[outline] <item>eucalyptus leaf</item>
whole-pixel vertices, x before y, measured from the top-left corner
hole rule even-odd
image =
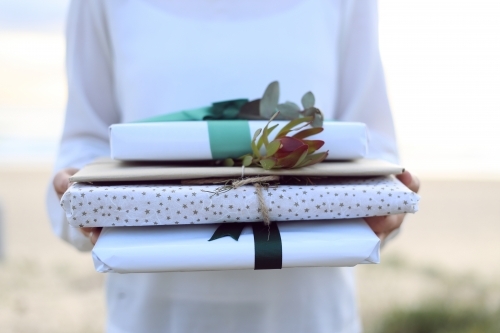
[[[272,81],[268,86],[265,91],[263,96],[260,101],[260,115],[267,119],[271,118],[276,111],[277,106],[279,101],[279,81]]]
[[[306,109],[301,113],[305,116],[310,116],[314,117],[313,121],[311,122],[311,126],[314,127],[322,127],[324,118],[322,112],[318,109],[314,107],[311,107]]]
[[[323,114],[320,112],[316,114],[311,124],[311,126],[315,128],[322,127],[323,127],[323,120],[324,122]]]
[[[311,107],[304,109],[304,111],[302,111],[302,112],[304,116],[312,116],[318,113],[320,113],[319,109],[318,109],[314,107]]]
[[[243,166],[247,167],[251,165],[253,160],[253,157],[251,156],[246,156],[244,157],[242,162]]]
[[[313,93],[309,91],[310,92],[305,93],[302,98],[301,101],[302,104],[305,110],[309,108],[314,107],[315,101],[315,97]]]
[[[278,117],[275,119],[286,120],[290,120],[298,118],[300,116],[300,112],[301,110],[299,106],[293,102],[287,101],[287,102],[280,104],[277,105],[277,109],[280,113]]]

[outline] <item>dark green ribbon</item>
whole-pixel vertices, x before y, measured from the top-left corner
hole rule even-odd
[[[137,121],[138,122],[158,122],[181,121],[222,120],[238,119],[238,116],[243,105],[247,103],[249,99],[234,99],[236,100],[231,100],[213,103],[212,106],[186,110],[152,117]]]
[[[254,270],[272,269],[282,269],[282,244],[279,230],[276,223],[271,223],[268,227],[262,223],[251,223],[254,237],[255,253],[255,259]],[[222,223],[215,231],[209,241],[211,241],[228,236],[237,241],[239,238],[243,229],[247,223]]]

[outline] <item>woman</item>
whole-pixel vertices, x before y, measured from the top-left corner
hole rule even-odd
[[[366,122],[370,130],[369,157],[397,162],[397,148],[378,49],[376,1],[351,0],[276,0],[272,1],[146,0],[73,0],[69,12],[67,32],[67,64],[69,93],[65,125],[52,186],[48,194],[48,204],[54,232],[81,250],[90,251],[99,234],[98,229],[80,231],[68,227],[56,198],[68,188],[68,178],[79,168],[98,157],[109,156],[108,127],[112,123],[128,122],[155,115],[209,104],[216,101],[245,97],[258,98],[269,81],[280,80],[283,96],[299,98],[305,90],[316,94],[316,105],[330,119]],[[108,275],[107,286],[108,317],[107,332],[306,332],[310,333],[361,332],[361,327],[356,307],[353,268],[300,268],[275,271],[230,271],[214,272]],[[403,215],[366,219],[373,229],[383,240],[402,223]],[[406,172],[399,178],[414,191],[418,190],[418,180]]]

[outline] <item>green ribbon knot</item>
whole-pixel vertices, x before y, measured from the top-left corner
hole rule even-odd
[[[210,241],[216,240],[227,236],[232,238],[237,242],[244,227],[248,224],[252,225],[255,249],[255,259],[254,270],[272,269],[282,269],[282,245],[280,233],[277,224],[273,222],[268,227],[262,223],[221,223],[209,240]]]
[[[167,114],[164,114],[140,120],[136,122],[159,122],[182,121],[191,121],[214,120],[227,120],[238,119],[241,107],[248,102],[248,99],[234,99],[236,100],[231,100],[213,103],[211,106],[185,110]]]

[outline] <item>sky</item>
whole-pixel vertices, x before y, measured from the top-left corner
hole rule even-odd
[[[500,2],[489,0],[466,1],[462,0],[379,0],[379,24],[380,46],[403,165],[427,177],[476,178],[500,178],[500,132],[498,128],[500,117],[500,45],[498,41],[500,32]],[[64,41],[63,34],[67,0],[0,0],[0,160],[16,163],[34,160],[50,163],[54,155],[63,120],[66,91],[64,76]]]
[[[0,29],[4,30],[19,31],[17,30],[32,31],[58,32],[62,31],[64,24],[64,18],[66,11],[68,0],[2,0],[0,3]]]

